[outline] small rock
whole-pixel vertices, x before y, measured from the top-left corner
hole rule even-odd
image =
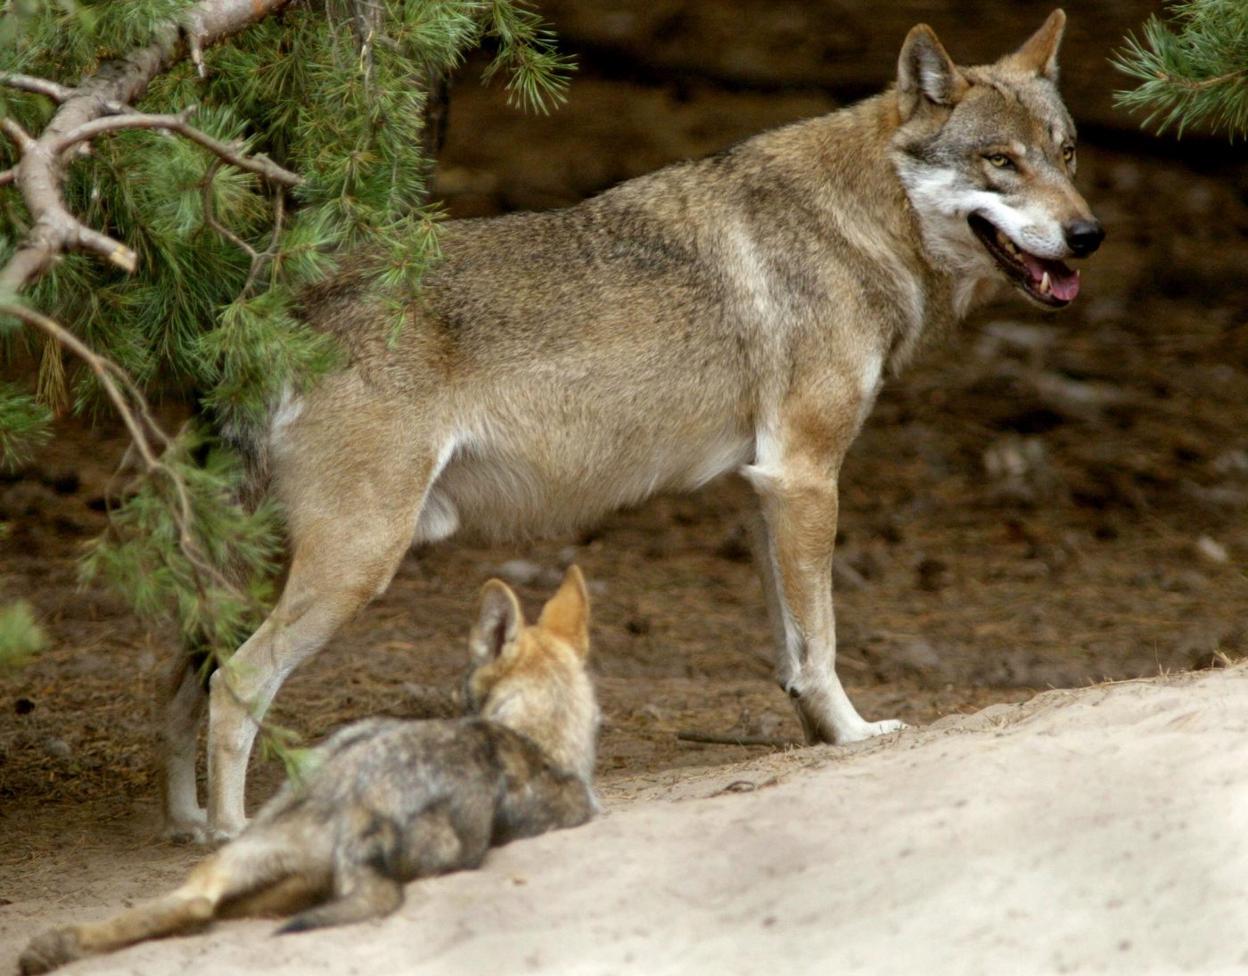
[[[1092,418],[1099,414],[1103,409],[1124,404],[1130,399],[1129,393],[1121,387],[1102,382],[1076,380],[1050,371],[1033,372],[1029,377],[1032,386],[1039,398],[1049,406],[1064,415],[1075,418]]]
[[[896,664],[904,671],[908,671],[921,678],[932,680],[942,672],[943,664],[941,656],[930,642],[920,638],[906,642],[890,652]]]
[[[45,740],[42,744],[44,752],[55,758],[62,759],[67,759],[71,757],[72,753],[72,749],[63,739],[52,737]]]
[[[494,574],[506,582],[516,586],[535,585],[545,587],[557,585],[562,579],[562,573],[552,568],[547,568],[527,560],[517,559],[505,562],[494,570]]]
[[[525,560],[518,559],[507,561],[495,569],[495,575],[507,582],[514,585],[527,585],[536,581],[543,571],[542,567],[535,563]]]
[[[1230,557],[1226,547],[1209,536],[1200,536],[1194,544],[1197,554],[1207,561],[1217,564],[1225,564],[1229,562]]]
[[[1064,482],[1051,463],[1043,440],[1038,437],[1024,437],[1012,432],[998,439],[988,446],[983,455],[984,470],[991,484],[991,494],[997,502],[1033,505],[1061,497],[1065,492]]]
[[[1248,450],[1240,449],[1234,449],[1223,452],[1214,459],[1213,464],[1214,470],[1221,474],[1248,475]]]
[[[1189,593],[1202,591],[1208,585],[1208,577],[1193,568],[1163,574],[1160,580],[1160,588],[1168,592]]]
[[[976,347],[976,353],[983,359],[993,359],[1003,353],[1019,356],[1034,365],[1038,365],[1047,350],[1058,337],[1053,328],[1012,321],[995,321],[984,326],[982,336]]]
[[[1212,508],[1219,509],[1239,509],[1248,508],[1248,490],[1232,485],[1218,485],[1207,487],[1188,480],[1182,480],[1180,484],[1180,489],[1184,495]]]

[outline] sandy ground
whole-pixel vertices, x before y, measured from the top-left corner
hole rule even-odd
[[[1248,669],[1238,667],[1218,672],[1048,692],[1022,705],[1001,705],[851,748],[798,749],[749,763],[613,781],[604,788],[606,815],[585,827],[514,844],[491,855],[483,869],[415,884],[398,915],[360,927],[274,939],[270,921],[225,923],[207,934],[144,945],[67,970],[84,973],[648,973],[921,973],[1219,972],[1248,966],[1248,842],[1242,829],[1248,808]],[[28,931],[18,902],[0,917],[0,973],[6,970]],[[115,897],[63,912],[67,920],[117,906]]]
[[[560,971],[589,944],[604,955],[595,972],[714,971],[713,952],[744,968],[763,951],[778,961],[754,970],[1016,972],[1079,965],[1134,973],[1234,965],[1242,920],[1221,880],[1244,873],[1231,845],[1242,702],[1239,672],[1062,693],[1020,725],[978,732],[968,714],[1061,688],[1217,666],[1248,653],[1248,369],[1248,172],[1241,157],[1210,143],[1144,139],[1104,106],[1116,79],[1106,62],[1119,22],[1139,23],[1150,4],[1073,5],[1066,80],[1083,131],[1079,181],[1111,233],[1071,310],[1050,317],[1011,300],[986,308],[887,387],[843,471],[837,578],[839,671],[863,715],[927,726],[864,754],[786,749],[799,735],[788,700],[770,679],[768,626],[742,533],[755,505],[745,482],[726,478],[687,498],[659,498],[570,538],[488,549],[463,540],[411,554],[388,592],[282,688],[273,719],[313,741],[345,721],[379,713],[414,719],[449,713],[477,587],[505,561],[526,558],[538,572],[519,592],[533,609],[566,558],[576,558],[594,584],[594,669],[605,716],[598,775],[612,815],[584,831],[501,852],[487,871],[414,888],[403,918],[326,939],[269,941],[258,923],[117,958],[141,973],[259,968],[366,970],[502,971],[486,952]],[[170,887],[201,854],[159,843],[151,702],[172,635],[139,623],[121,598],[77,581],[80,546],[103,529],[104,493],[125,442],[115,429],[65,422],[52,446],[21,472],[0,474],[0,602],[30,600],[52,643],[30,666],[0,674],[0,976],[34,930],[107,912]],[[905,29],[876,24],[879,4],[630,0],[615,17],[606,0],[560,0],[549,7],[568,45],[583,55],[568,105],[548,117],[521,116],[465,69],[457,85],[437,191],[454,217],[569,204],[609,184],[835,105],[879,84]],[[1017,42],[1024,23],[985,5],[906,0],[903,19],[931,19],[953,51],[990,54]],[[818,10],[834,52],[792,43],[795,19]],[[274,790],[281,770],[257,755],[248,784],[251,809]],[[679,737],[683,731],[756,735],[770,746],[701,745]],[[858,36],[871,40],[852,76],[823,77],[824,62],[854,58]],[[863,31],[834,33],[846,10]]]

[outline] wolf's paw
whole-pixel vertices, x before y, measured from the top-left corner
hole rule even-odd
[[[842,745],[857,742],[909,728],[906,724],[898,720],[883,720],[875,722],[863,722],[845,734],[838,737],[837,744]]]
[[[207,820],[206,813],[202,810],[196,810],[189,814],[169,817],[162,832],[162,837],[173,844],[184,845],[202,845],[208,842]]]
[[[235,824],[215,824],[208,827],[206,831],[206,843],[211,846],[221,846],[231,841],[244,831],[247,825],[247,819]]]
[[[81,948],[77,934],[72,928],[66,927],[47,931],[32,939],[21,955],[18,964],[19,973],[23,976],[32,976],[49,972],[65,964],[80,958],[85,954]]]

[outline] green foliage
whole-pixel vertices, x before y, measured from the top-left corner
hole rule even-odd
[[[1115,55],[1114,65],[1140,83],[1133,90],[1117,92],[1115,104],[1132,111],[1147,111],[1143,124],[1163,132],[1173,126],[1179,136],[1190,126],[1204,126],[1214,132],[1225,132],[1232,138],[1248,134],[1248,4],[1240,0],[1185,0],[1171,4],[1169,21],[1154,15],[1144,24],[1142,38],[1127,36],[1125,49]]]
[[[33,449],[49,439],[51,412],[31,395],[7,383],[0,383],[0,469],[13,469],[25,461]]]
[[[0,608],[0,668],[22,664],[32,655],[43,649],[48,643],[46,635],[35,619],[33,611],[26,601],[18,601]]]
[[[129,276],[89,255],[67,254],[23,299],[63,324],[147,391],[195,391],[215,430],[253,430],[286,390],[303,390],[339,360],[333,341],[303,325],[295,311],[300,290],[334,273],[339,255],[349,251],[375,280],[379,300],[391,304],[395,329],[401,327],[402,308],[437,255],[437,211],[425,203],[433,162],[422,155],[424,110],[432,81],[457,67],[468,51],[484,43],[497,48],[493,71],[502,72],[512,101],[538,111],[563,99],[570,67],[527,0],[379,0],[376,23],[361,37],[359,15],[366,7],[351,0],[299,0],[206,52],[203,78],[186,62],[153,81],[138,109],[168,114],[196,106],[191,124],[250,153],[263,153],[303,178],[288,195],[181,138],[153,130],[129,130],[100,138],[68,167],[64,190],[70,212],[136,251],[139,269]],[[236,504],[244,474],[241,462],[200,430],[189,430],[169,445],[156,469],[136,479],[85,558],[84,573],[112,580],[145,616],[170,620],[190,639],[223,655],[253,626],[269,598],[281,539],[278,513],[266,506],[251,514]],[[72,86],[105,61],[148,43],[194,0],[10,0],[0,5],[0,71],[30,74]],[[31,340],[0,346],[0,362],[15,355],[42,357],[41,377],[26,389],[0,387],[0,460],[12,464],[47,434],[48,410],[33,399],[87,413],[109,407],[97,376]],[[0,111],[37,135],[56,108],[43,96],[0,88]],[[30,223],[15,188],[0,188],[0,263],[6,260]],[[0,171],[17,161],[15,146],[0,139]]]
[[[281,554],[281,524],[274,506],[262,503],[253,513],[236,504],[245,472],[231,453],[214,447],[192,428],[174,441],[162,458],[163,470],[137,481],[133,491],[111,512],[107,532],[91,543],[81,566],[84,581],[102,576],[125,593],[141,616],[176,624],[187,641],[221,651],[231,650],[257,624],[272,595],[272,582]]]

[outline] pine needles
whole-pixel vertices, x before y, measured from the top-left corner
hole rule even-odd
[[[1248,5],[1241,0],[1185,0],[1170,5],[1171,18],[1166,22],[1155,14],[1144,24],[1142,38],[1127,36],[1125,49],[1115,54],[1114,65],[1140,82],[1133,90],[1117,92],[1115,104],[1128,110],[1148,112],[1143,124],[1162,132],[1173,128],[1178,136],[1193,125],[1228,134],[1232,139],[1248,134]]]
[[[0,142],[0,268],[9,272],[30,242],[35,219],[18,168],[32,145],[110,58],[126,58],[147,44],[175,54],[133,105],[114,102],[92,108],[90,142],[65,143],[55,182],[64,216],[95,236],[92,247],[37,263],[35,273],[10,275],[26,293],[0,293],[0,327],[10,335],[0,357],[33,356],[43,365],[26,385],[0,387],[0,463],[19,464],[48,433],[53,411],[119,410],[131,429],[137,453],[130,482],[118,493],[107,532],[90,547],[83,573],[109,580],[148,618],[172,621],[187,641],[226,657],[259,619],[269,601],[281,550],[280,513],[270,505],[242,508],[244,465],[218,435],[256,430],[285,392],[304,389],[340,361],[333,340],[306,327],[295,312],[300,291],[332,274],[344,254],[371,271],[378,301],[393,307],[396,330],[425,270],[437,259],[437,210],[426,203],[433,163],[421,151],[429,89],[478,45],[491,45],[513,103],[540,112],[563,99],[571,66],[536,12],[523,0],[309,0],[250,4],[250,25],[213,45],[202,43],[196,27],[209,7],[224,8],[223,0],[21,0],[0,6],[0,123],[11,138]],[[196,393],[208,420],[166,437],[148,412],[144,391]],[[124,262],[99,260],[118,246],[131,256]]]

